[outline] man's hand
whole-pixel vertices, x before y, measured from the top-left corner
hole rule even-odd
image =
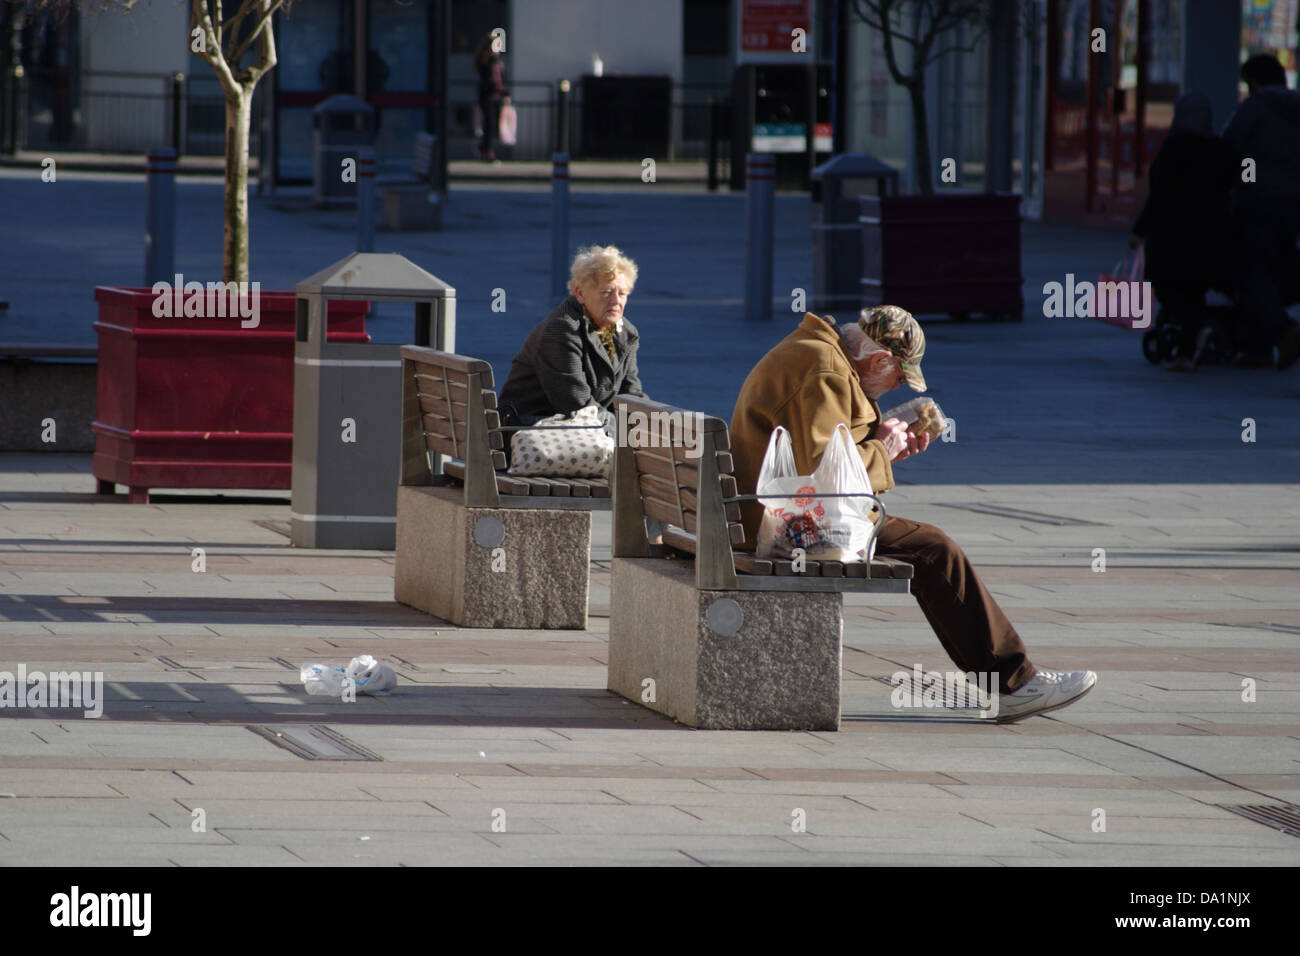
[[[907,424],[897,419],[891,418],[881,423],[874,438],[881,440],[891,458],[891,462],[897,462],[925,450],[930,442],[930,437],[926,434],[913,434],[907,430]]]

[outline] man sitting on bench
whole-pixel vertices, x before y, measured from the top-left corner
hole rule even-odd
[[[907,311],[893,305],[864,309],[858,323],[840,326],[808,312],[797,329],[768,352],[747,376],[735,405],[730,433],[739,493],[752,495],[772,430],[781,425],[789,431],[798,474],[812,474],[839,422],[847,423],[870,477],[873,491],[878,494],[893,488],[892,463],[924,451],[930,441],[925,434],[914,435],[897,419],[882,421],[877,399],[906,381],[916,391],[926,390],[919,364],[926,345],[921,327]],[[1093,671],[1059,672],[1039,670],[1031,663],[1019,635],[979,579],[963,550],[937,527],[890,515],[878,532],[876,555],[908,561],[916,568],[911,590],[948,654],[962,671],[999,675],[999,722],[1008,722],[1063,707],[1085,695],[1097,681]],[[742,502],[747,551],[754,549],[763,511],[760,502]]]

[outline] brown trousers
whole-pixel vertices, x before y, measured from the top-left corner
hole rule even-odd
[[[916,568],[911,590],[947,653],[960,670],[999,674],[999,693],[1012,693],[1037,673],[1018,634],[980,580],[973,566],[958,545],[936,526],[889,515],[877,536],[876,556],[905,560]]]

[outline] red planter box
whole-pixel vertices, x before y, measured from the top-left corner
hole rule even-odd
[[[99,317],[94,326],[99,338],[96,420],[92,424],[96,445],[92,468],[100,494],[113,494],[115,483],[128,486],[132,502],[147,502],[149,488],[210,488],[290,489],[291,485],[296,297],[292,291],[260,292],[258,326],[242,329],[240,318],[156,317],[153,312],[156,295],[148,288],[96,287]],[[330,302],[327,340],[334,342],[369,342],[364,326],[369,302]]]
[[[932,196],[864,196],[860,198],[863,256],[862,291],[864,307],[892,303],[915,314],[938,313],[964,317],[977,312],[1023,319],[1023,278],[1021,274],[1020,195],[951,193]]]

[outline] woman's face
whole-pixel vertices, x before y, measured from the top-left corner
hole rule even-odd
[[[629,284],[625,276],[621,275],[587,284],[579,284],[575,289],[575,297],[584,307],[585,312],[592,318],[598,328],[604,328],[615,325],[621,318],[629,295]]]

